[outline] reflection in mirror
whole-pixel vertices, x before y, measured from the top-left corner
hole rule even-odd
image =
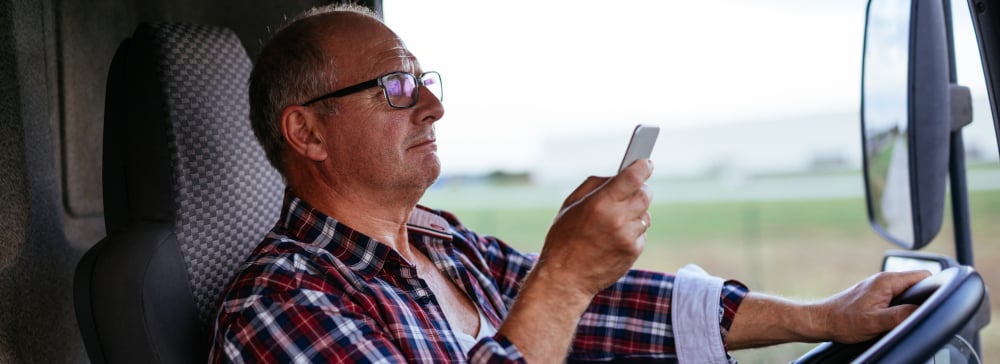
[[[935,274],[943,270],[942,263],[938,261],[918,258],[897,256],[888,256],[883,263],[883,271],[888,272],[899,272],[915,270],[926,270]]]
[[[872,222],[897,243],[909,247],[913,245],[914,233],[911,199],[908,141],[908,86],[908,68],[910,16],[911,4],[909,0],[874,0],[869,3],[865,45],[863,84],[862,117],[866,166],[866,181]]]

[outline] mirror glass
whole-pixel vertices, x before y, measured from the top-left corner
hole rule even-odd
[[[874,0],[869,3],[865,40],[862,104],[862,115],[866,186],[872,222],[896,243],[908,247],[913,246],[914,234],[911,200],[908,140],[908,71],[910,16],[911,3],[907,0]]]
[[[914,270],[927,270],[935,274],[943,270],[943,267],[941,262],[935,260],[915,258],[914,257],[888,256],[883,263],[883,271],[888,272],[900,272]]]

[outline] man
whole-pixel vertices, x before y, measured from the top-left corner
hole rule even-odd
[[[289,183],[281,218],[226,289],[214,329],[212,362],[551,362],[612,359],[720,362],[730,361],[726,350],[793,341],[859,342],[892,328],[914,309],[910,306],[887,307],[889,299],[928,273],[880,274],[822,302],[797,303],[752,292],[737,282],[710,277],[694,268],[685,268],[676,276],[630,269],[645,242],[651,196],[644,183],[653,172],[650,160],[636,162],[614,178],[589,178],[568,197],[548,233],[540,256],[524,255],[494,238],[480,236],[464,227],[453,215],[416,205],[440,172],[433,125],[443,116],[440,75],[425,71],[393,32],[363,8],[350,6],[319,8],[296,19],[274,36],[261,52],[250,80],[251,123],[266,153]]]

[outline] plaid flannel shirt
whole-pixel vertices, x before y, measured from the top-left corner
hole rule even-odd
[[[278,224],[256,248],[227,287],[215,323],[210,362],[358,362],[363,363],[412,362],[429,363],[452,362],[496,363],[524,361],[516,346],[500,334],[480,340],[469,353],[463,353],[433,293],[416,274],[416,269],[389,247],[358,232],[309,206],[288,190]],[[670,306],[673,275],[632,269],[624,278],[597,295],[580,319],[568,360],[598,360],[619,359],[676,361]],[[481,310],[490,323],[499,329],[536,257],[520,253],[496,238],[480,236],[464,227],[453,215],[417,206],[408,223],[409,239]],[[731,280],[724,285],[719,303],[720,331],[724,337],[747,288]]]

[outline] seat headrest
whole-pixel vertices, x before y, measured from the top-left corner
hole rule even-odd
[[[280,176],[268,163],[250,128],[247,92],[251,63],[240,41],[232,31],[220,27],[186,24],[142,24],[120,49],[110,72],[105,127],[105,209],[108,234],[112,235],[126,225],[140,221],[168,222],[173,224],[203,321],[209,322],[218,293],[237,265],[277,219],[284,185]]]

